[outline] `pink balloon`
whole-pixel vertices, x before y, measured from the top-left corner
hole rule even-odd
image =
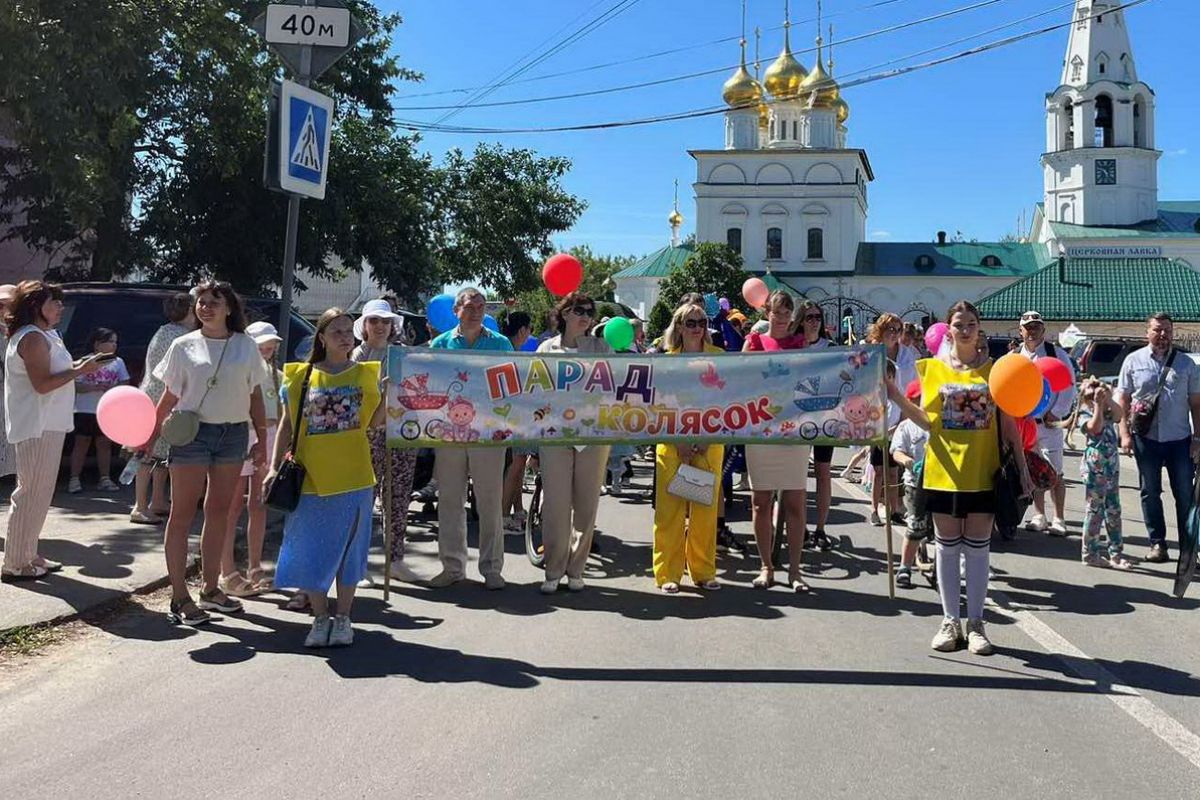
[[[123,446],[135,448],[145,444],[153,434],[156,415],[155,404],[146,393],[134,387],[125,385],[114,387],[103,394],[97,405],[97,421],[101,430],[108,439]]]
[[[770,294],[770,291],[766,284],[759,278],[755,277],[751,277],[744,282],[742,289],[743,297],[750,306],[757,309],[761,308],[765,305]]]
[[[937,322],[930,326],[926,331],[924,335],[924,340],[928,350],[931,354],[937,354],[941,345],[949,330],[948,324],[944,322]]]

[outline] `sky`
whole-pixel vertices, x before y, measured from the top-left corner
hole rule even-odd
[[[1045,144],[1044,97],[1058,85],[1069,30],[1060,29],[982,54],[844,90],[851,107],[848,146],[865,149],[877,178],[869,190],[868,239],[876,241],[930,241],[940,229],[985,241],[1017,233],[1021,213],[1027,221],[1043,190],[1039,159]],[[521,75],[523,79],[616,62],[620,65],[501,87],[481,102],[507,101],[594,90],[712,70],[718,73],[646,88],[526,105],[465,108],[446,124],[493,128],[549,127],[636,119],[721,106],[721,86],[738,62],[741,0],[636,0],[600,27]],[[673,182],[678,179],[684,236],[693,230],[695,163],[686,150],[723,148],[723,116],[713,116],[603,131],[495,135],[424,133],[422,146],[436,156],[486,140],[569,158],[573,165],[563,184],[589,206],[574,227],[554,240],[561,249],[587,243],[596,253],[642,255],[668,244]],[[410,107],[460,104],[470,93],[406,96],[488,85],[526,56],[542,54],[562,37],[614,5],[614,0],[375,0],[381,9],[403,15],[392,46],[402,65],[423,73],[424,81],[398,85],[396,118],[433,122],[446,111]],[[1067,22],[1073,3],[1060,0],[845,0],[824,0],[824,14],[838,41],[976,4],[979,8],[835,47],[835,76],[872,75],[895,66],[919,63],[1022,32]],[[1198,0],[1151,0],[1125,12],[1139,75],[1155,92],[1160,199],[1200,199],[1200,100],[1192,57],[1200,11]],[[749,60],[753,60],[755,25],[762,28],[761,56],[764,70],[781,50],[784,0],[748,0]],[[792,0],[792,48],[805,67],[812,67],[815,26],[816,1]],[[985,31],[1038,14],[1036,18],[980,37]],[[677,48],[690,49],[654,58],[640,57]]]

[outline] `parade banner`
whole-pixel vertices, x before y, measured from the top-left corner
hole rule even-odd
[[[764,353],[632,354],[589,356],[570,354],[535,354],[392,347],[389,354],[388,444],[397,447],[683,442],[812,444],[886,444],[885,352],[882,345]]]

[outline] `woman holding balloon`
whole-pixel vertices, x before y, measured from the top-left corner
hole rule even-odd
[[[938,356],[916,363],[922,391],[920,406],[907,399],[895,380],[888,381],[888,398],[900,408],[903,415],[930,432],[926,452],[923,480],[935,526],[938,584],[945,617],[930,645],[935,650],[947,652],[959,649],[965,643],[972,653],[984,655],[994,652],[982,622],[989,572],[990,541],[995,504],[994,477],[1001,464],[1001,437],[1010,444],[1027,494],[1030,484],[1020,436],[1013,416],[1026,416],[1041,397],[1041,384],[1034,366],[1019,356],[1011,355],[994,364],[979,347],[980,319],[978,310],[968,301],[959,301],[948,310],[948,343]],[[966,636],[960,622],[960,554],[965,557],[967,608]],[[1027,370],[1009,359],[1021,361]]]
[[[542,509],[543,537],[545,549],[545,578],[540,589],[544,595],[556,592],[565,574],[569,591],[579,591],[585,588],[583,573],[591,547],[601,487],[606,470],[610,448],[606,445],[589,445],[581,449],[570,446],[541,447],[539,457],[545,497]],[[587,355],[604,355],[614,351],[607,340],[586,334],[596,315],[596,303],[585,294],[576,291],[569,293],[560,300],[553,311],[560,334],[542,342],[537,349],[537,353],[577,353]],[[613,326],[614,333],[605,338],[616,336],[618,329],[629,335],[615,341],[624,349],[632,342],[632,329],[622,317],[625,327]]]

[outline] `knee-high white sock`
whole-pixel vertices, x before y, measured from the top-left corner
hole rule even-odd
[[[963,543],[965,558],[965,567],[968,619],[982,619],[989,578],[990,539],[979,540],[965,539]]]
[[[944,538],[940,534],[936,538],[936,562],[938,586],[945,618],[959,619],[961,598],[960,583],[960,555],[963,537]]]

